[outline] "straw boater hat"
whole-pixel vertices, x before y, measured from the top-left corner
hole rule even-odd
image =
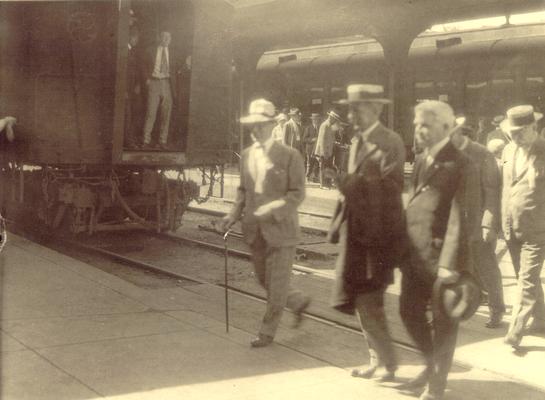
[[[391,100],[387,99],[384,94],[384,90],[381,85],[369,84],[352,84],[347,87],[347,98],[341,100],[336,103],[341,104],[349,104],[370,103],[368,102],[374,103],[387,104],[391,103]]]
[[[288,116],[284,113],[279,113],[275,118],[277,122],[283,121],[287,121],[288,120]]]
[[[290,116],[295,115],[301,115],[301,110],[300,112],[299,108],[291,108],[289,112],[289,114]]]
[[[273,103],[267,100],[263,99],[259,99],[251,102],[249,108],[249,114],[239,120],[243,124],[252,124],[269,122],[275,120],[275,107]]]
[[[514,131],[520,130],[527,126],[532,124],[538,121],[543,117],[542,113],[535,112],[533,106],[529,105],[522,105],[510,108],[506,113],[506,118],[500,123],[500,127],[505,133],[509,134]]]

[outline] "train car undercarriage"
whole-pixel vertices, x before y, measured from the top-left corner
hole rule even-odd
[[[75,234],[84,232],[91,234],[98,232],[134,228],[152,229],[157,231],[176,230],[181,224],[181,219],[191,200],[199,199],[199,187],[195,182],[187,180],[183,170],[162,170],[147,168],[114,167],[109,169],[93,168],[86,166],[32,166],[9,163],[1,172],[1,198],[2,212],[10,219],[27,219],[36,225],[36,218],[39,224],[55,231]]]

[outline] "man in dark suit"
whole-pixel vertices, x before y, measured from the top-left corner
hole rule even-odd
[[[502,278],[495,252],[498,231],[500,226],[500,201],[501,181],[499,171],[495,157],[483,146],[467,137],[464,119],[451,135],[451,142],[472,161],[466,181],[468,186],[465,192],[465,214],[468,230],[468,238],[470,245],[472,268],[481,285],[487,292],[490,317],[485,326],[489,328],[496,328],[500,326],[505,309],[503,294]]]
[[[295,313],[295,326],[299,325],[303,311],[309,306],[310,298],[291,288],[290,281],[293,260],[299,235],[298,214],[297,209],[305,195],[305,181],[304,162],[299,152],[275,141],[271,134],[275,124],[275,107],[271,102],[262,99],[253,101],[250,105],[249,115],[241,119],[241,123],[250,125],[255,143],[243,151],[241,157],[241,177],[236,199],[231,211],[223,220],[222,227],[225,231],[241,218],[245,242],[251,247],[254,267],[258,281],[267,290],[267,309],[257,338],[252,341],[252,347],[263,347],[272,343],[285,305]]]
[[[330,233],[333,242],[340,236],[340,248],[336,269],[336,279],[333,296],[333,307],[342,312],[352,314],[357,311],[360,324],[368,345],[370,356],[369,366],[352,371],[353,376],[370,379],[380,365],[384,366],[385,370],[380,379],[384,381],[393,380],[397,366],[397,361],[388,329],[384,308],[384,294],[388,285],[393,283],[393,270],[397,263],[405,233],[402,199],[405,152],[403,142],[399,135],[383,126],[379,120],[383,107],[389,100],[384,98],[382,86],[359,84],[348,86],[346,101],[353,110],[355,131],[350,150],[347,176],[340,181],[339,187],[342,197],[334,215]]]
[[[320,114],[316,113],[312,113],[310,117],[310,124],[305,127],[303,137],[303,141],[305,161],[306,175],[307,179],[316,179],[317,175],[318,165],[318,161],[314,155],[314,151],[316,147],[317,138],[320,125]]]
[[[162,31],[159,36],[159,41],[158,45],[151,48],[145,53],[141,65],[143,69],[142,75],[147,88],[147,106],[144,126],[143,149],[149,149],[151,140],[151,136],[156,120],[158,109],[159,111],[159,147],[164,150],[167,149],[167,144],[173,100],[171,79],[173,79],[172,70],[171,66],[172,62],[169,46],[171,42],[171,34],[166,31]]]
[[[501,125],[504,132],[508,133],[512,140],[504,149],[503,159],[502,226],[507,245],[518,279],[517,298],[514,302],[510,326],[505,342],[514,347],[518,347],[522,339],[526,323],[533,317],[531,330],[545,332],[545,309],[544,294],[540,277],[545,255],[545,139],[538,136],[537,123],[543,115],[534,111],[532,105],[523,105],[508,109],[506,118]]]
[[[302,118],[302,114],[298,108],[292,108],[289,113],[290,119],[284,126],[284,144],[297,150],[303,155],[302,141],[303,133]]]
[[[465,178],[470,161],[451,143],[449,135],[455,124],[453,110],[448,104],[438,101],[425,101],[415,106],[415,137],[417,146],[423,150],[417,157],[412,179],[406,211],[408,252],[403,269],[402,286],[400,298],[400,313],[406,328],[425,358],[426,368],[414,379],[400,387],[413,389],[428,385],[421,397],[422,400],[436,400],[442,398],[454,354],[458,325],[434,308],[432,328],[429,323],[426,312],[431,301],[434,284],[454,283],[458,280],[460,271],[467,268],[467,248],[463,209]]]

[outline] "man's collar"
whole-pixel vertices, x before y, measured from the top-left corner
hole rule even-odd
[[[270,150],[275,141],[273,137],[272,136],[269,138],[262,144],[260,142],[256,141],[254,142],[253,147],[256,148],[262,148],[266,154],[267,153],[270,151]]]
[[[366,140],[371,132],[379,125],[380,121],[377,120],[377,121],[370,126],[365,130],[359,133],[360,136],[365,140]]]
[[[426,156],[430,156],[434,159],[435,159],[437,155],[446,145],[449,141],[451,137],[447,136],[446,137],[432,146],[426,150]]]

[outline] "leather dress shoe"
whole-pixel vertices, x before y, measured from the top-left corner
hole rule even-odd
[[[371,365],[366,368],[360,369],[353,369],[352,372],[352,376],[355,377],[366,379],[368,379],[372,378],[377,368],[377,366],[373,365]]]
[[[301,306],[295,311],[294,321],[293,324],[293,328],[299,328],[302,322],[303,318],[303,313],[309,306],[311,302],[311,298],[310,297],[306,297],[303,302]]]
[[[266,346],[270,345],[273,341],[273,337],[267,335],[259,334],[256,338],[251,341],[251,347],[256,348],[266,347]]]
[[[425,386],[428,382],[432,371],[432,367],[428,366],[423,370],[414,378],[403,384],[396,386],[396,389],[401,390],[409,390],[418,389]]]
[[[378,376],[376,380],[381,383],[391,382],[395,382],[396,380],[395,375],[396,369],[386,369],[383,373]]]
[[[485,327],[491,329],[499,328],[501,325],[503,317],[504,312],[492,312],[490,315],[490,319],[486,322]]]
[[[520,344],[522,339],[521,337],[518,338],[512,335],[508,334],[504,337],[504,343],[511,346],[512,347],[516,350],[520,348]]]
[[[419,400],[441,400],[443,397],[443,395],[438,394],[434,394],[427,389],[420,395]]]

